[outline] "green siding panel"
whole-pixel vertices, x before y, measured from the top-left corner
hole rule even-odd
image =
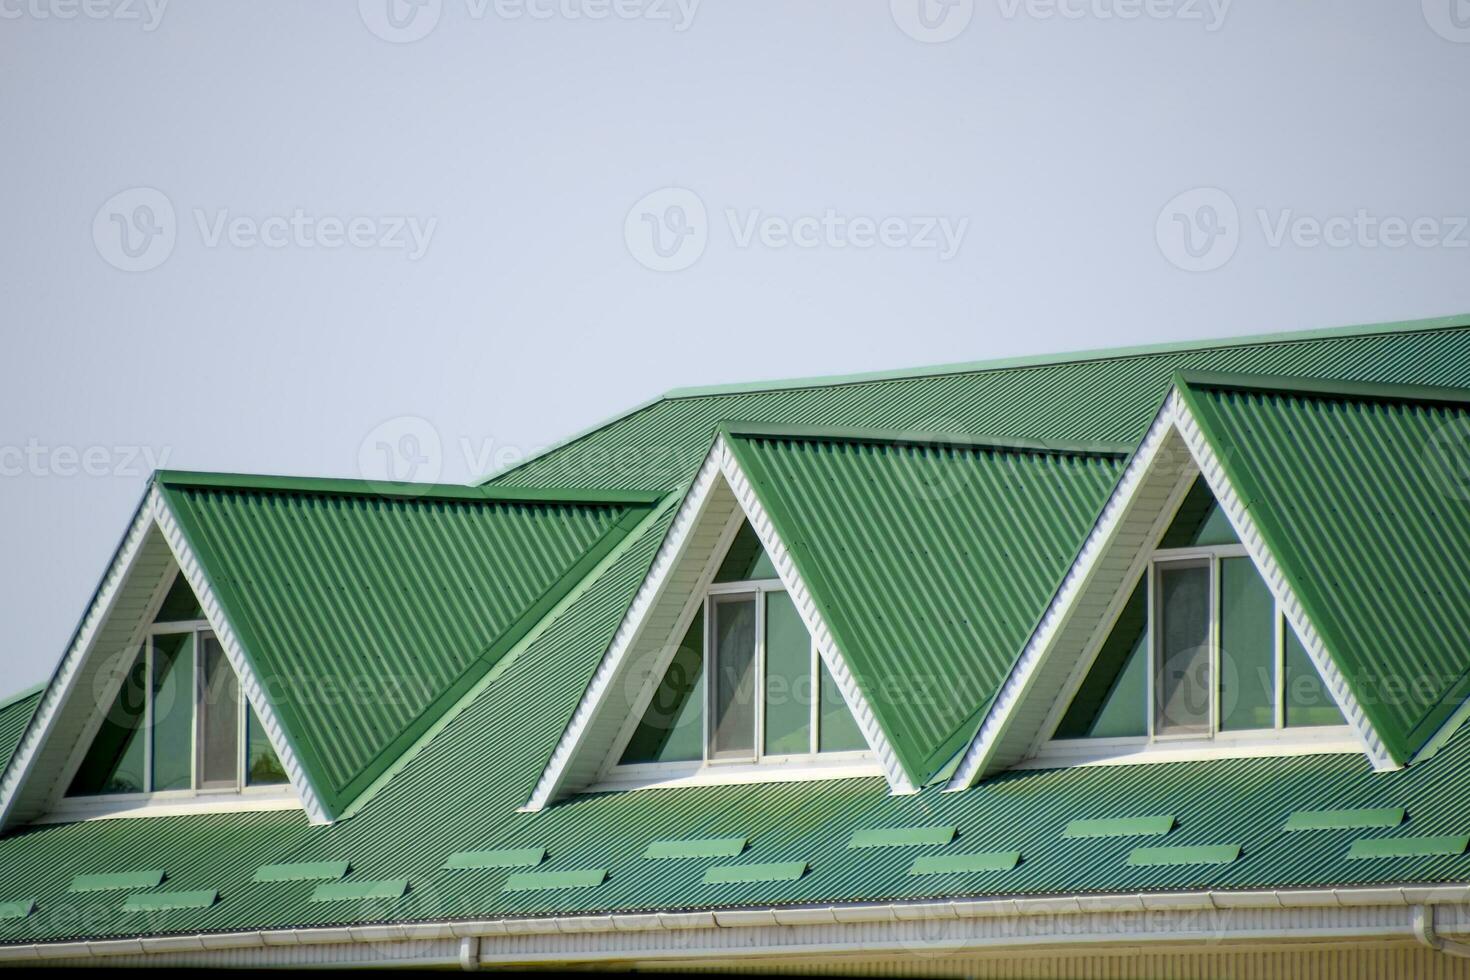
[[[1405,818],[1405,810],[1399,806],[1389,808],[1336,810],[1303,810],[1292,813],[1286,822],[1284,829],[1288,831],[1346,829],[1388,828],[1400,825]]]
[[[1239,857],[1241,849],[1239,845],[1221,845],[1141,847],[1131,849],[1126,862],[1131,866],[1144,867],[1169,867],[1173,866],[1226,864],[1234,861]]]
[[[1069,822],[1063,833],[1063,838],[1090,838],[1156,836],[1168,834],[1176,824],[1175,817],[1171,815],[1123,818],[1079,819]]]
[[[0,920],[24,919],[30,916],[35,908],[35,902],[31,900],[0,902]]]
[[[953,826],[864,829],[855,831],[849,841],[849,848],[869,848],[923,846],[948,844],[954,838],[957,828]]]
[[[1401,764],[1427,743],[1470,692],[1470,660],[1464,656],[1464,639],[1470,632],[1465,555],[1470,553],[1470,521],[1462,444],[1470,427],[1470,403],[1463,392],[1446,398],[1415,390],[1299,383],[1288,380],[1185,376],[1185,397],[1328,651],[1389,751]]]
[[[733,884],[793,881],[801,878],[807,872],[809,865],[803,861],[713,866],[707,869],[702,880],[704,884]]]
[[[407,892],[409,883],[407,879],[393,879],[389,880],[347,881],[328,882],[317,885],[308,900],[313,903],[357,900],[386,900],[399,899]]]
[[[1445,836],[1367,838],[1354,841],[1346,857],[1353,860],[1380,858],[1446,856],[1458,856],[1464,853],[1470,840],[1465,836]]]
[[[350,869],[350,861],[328,861],[326,862],[302,862],[265,865],[258,869],[253,878],[256,883],[316,880],[333,880],[343,878]]]
[[[643,857],[653,859],[682,859],[728,857],[737,856],[742,853],[748,844],[748,839],[740,837],[678,840],[663,840],[650,843],[644,853]]]
[[[452,870],[470,870],[536,866],[544,860],[546,853],[545,848],[507,848],[501,849],[457,852],[449,856],[443,867]]]
[[[728,442],[774,524],[906,772],[917,782],[925,782],[966,743],[1067,569],[1126,462],[1125,455],[1094,455],[962,442],[913,441],[898,433],[867,437],[769,434],[735,426],[728,432]]]
[[[916,858],[909,869],[909,875],[969,874],[990,871],[1008,871],[1014,869],[1021,861],[1021,853],[1017,851],[997,851],[965,854],[929,855]]]
[[[289,741],[330,813],[338,814],[377,779],[566,594],[649,510],[625,504],[503,502],[239,488],[202,487],[164,482],[165,495],[286,729]]]
[[[600,885],[606,880],[607,873],[606,869],[579,869],[572,870],[537,872],[520,872],[508,876],[503,889],[508,892],[539,891],[588,888]]]
[[[128,895],[123,904],[123,910],[129,912],[178,910],[206,908],[215,904],[218,899],[217,890],[205,890],[171,891]]]
[[[165,877],[165,872],[161,870],[148,870],[143,871],[78,874],[72,879],[69,891],[77,893],[152,888],[161,884]]]

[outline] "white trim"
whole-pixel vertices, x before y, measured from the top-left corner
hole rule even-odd
[[[0,829],[8,827],[13,807],[30,774],[38,752],[53,730],[61,707],[70,697],[80,668],[91,653],[96,636],[105,622],[153,523],[151,515],[153,501],[159,494],[152,488],[140,506],[69,648],[41,698],[34,715],[0,779]]]
[[[450,967],[531,964],[562,965],[628,962],[697,963],[735,960],[754,966],[760,958],[779,956],[829,964],[840,954],[896,953],[933,965],[935,956],[971,951],[1018,951],[1053,946],[1074,952],[1101,947],[1267,949],[1275,945],[1356,942],[1422,942],[1427,935],[1449,941],[1470,931],[1470,887],[1459,885],[1115,894],[849,904],[456,921],[452,920],[193,934],[0,946],[0,962],[176,966],[405,965]]]
[[[654,557],[650,569],[618,627],[567,727],[564,731],[523,811],[539,811],[561,794],[571,760],[583,751],[589,727],[600,704],[615,681],[659,596],[666,580],[685,551],[689,536],[696,527],[719,473],[718,461],[713,451],[705,460],[681,503],[670,528]]]
[[[662,596],[668,578],[685,553],[690,536],[698,527],[711,494],[722,478],[774,564],[781,583],[790,596],[877,759],[893,793],[916,793],[835,644],[792,560],[723,437],[717,438],[679,507],[672,524],[632,602],[523,810],[539,811],[563,793],[572,760],[592,747],[585,745],[594,718],[643,631],[648,616]],[[678,620],[686,631],[693,614],[688,607],[700,608],[719,557],[708,560],[700,578],[701,588],[685,606]],[[662,645],[658,663],[664,663],[683,634],[679,630]],[[597,767],[605,779],[612,773],[618,753],[609,753]],[[654,669],[647,684],[657,686],[663,673]],[[619,724],[618,732],[631,735],[627,719]],[[728,544],[733,535],[728,525],[720,539]]]
[[[918,791],[904,771],[893,748],[835,642],[787,548],[777,533],[753,487],[721,436],[711,454],[720,460],[721,471],[775,567],[781,580],[802,618],[847,705],[883,770],[893,794],[912,794]]]
[[[235,632],[225,615],[202,567],[186,540],[171,509],[163,496],[155,491],[150,500],[150,509],[179,568],[198,601],[208,623],[236,674],[240,685],[255,712],[311,823],[323,824],[332,822],[293,750],[263,686],[251,666]]]
[[[969,788],[986,770],[1013,721],[1018,708],[1027,698],[1040,666],[1050,654],[1062,627],[1066,625],[1080,596],[1084,595],[1137,493],[1155,467],[1171,433],[1181,439],[1193,465],[1201,473],[1289,623],[1295,629],[1373,767],[1380,771],[1397,768],[1328,654],[1260,534],[1251,515],[1227,479],[1217,457],[1177,390],[1171,390],[1062,584],[1002,688],[946,789],[955,792]],[[1145,546],[1143,558],[1151,562],[1154,548]]]
[[[73,798],[66,798],[48,813],[33,823],[40,824],[85,822],[90,820],[140,818],[198,814],[270,811],[301,809],[301,802],[289,788],[278,786],[262,786],[233,791],[163,793]]]
[[[1172,406],[1177,397],[1171,394],[1124,471],[1083,546],[1005,682],[946,788],[950,792],[968,789],[981,774],[1012,722],[1015,711],[1026,698],[1039,667],[1070,616],[1073,604],[1091,582],[1097,562],[1107,552],[1127,513],[1134,493],[1152,468],[1160,453],[1172,428]]]
[[[601,781],[589,788],[589,792],[624,790],[657,789],[736,784],[823,781],[837,779],[884,777],[884,771],[870,752],[841,752],[816,755],[766,756],[757,762],[736,764],[664,763],[619,766],[609,771]]]

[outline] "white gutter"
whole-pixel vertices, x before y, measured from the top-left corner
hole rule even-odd
[[[125,957],[158,965],[327,965],[397,964],[475,969],[482,965],[688,959],[701,956],[740,957],[825,955],[843,953],[960,951],[1049,945],[1088,946],[1114,944],[1202,942],[1237,944],[1334,939],[1417,941],[1455,956],[1470,952],[1470,946],[1440,936],[1435,912],[1450,912],[1455,932],[1470,933],[1470,885],[1417,886],[1305,890],[1215,891],[1020,898],[982,898],[927,902],[428,922],[149,937],[0,947],[0,963],[71,960],[125,965]]]

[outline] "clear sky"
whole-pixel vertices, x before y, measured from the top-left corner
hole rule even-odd
[[[1470,125],[1470,2],[1462,0],[561,0],[0,0],[0,557],[0,693],[49,676],[142,491],[149,467],[349,476],[385,474],[462,482],[673,386],[857,371],[1075,349],[1403,319],[1470,311]]]

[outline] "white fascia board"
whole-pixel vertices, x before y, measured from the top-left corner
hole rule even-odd
[[[1228,518],[1342,713],[1362,743],[1364,751],[1376,771],[1387,771],[1399,768],[1373,727],[1327,649],[1320,635],[1306,615],[1301,603],[1290,586],[1278,562],[1267,546],[1250,512],[1228,479],[1217,455],[1206,439],[1188,406],[1175,396],[1175,424],[1221,508]]]
[[[646,576],[618,627],[567,727],[563,733],[524,809],[538,812],[562,793],[572,760],[589,749],[585,744],[594,718],[627,661],[646,619],[655,606],[667,579],[683,555],[690,535],[698,525],[705,503],[720,474],[718,456],[712,451],[700,468],[684,498]]]
[[[332,823],[332,816],[326,811],[292,748],[264,687],[250,664],[237,635],[220,605],[203,567],[189,545],[165,497],[156,491],[150,495],[149,509],[181,572],[199,602],[212,631],[219,642],[290,781],[292,787],[313,824]]]
[[[61,663],[49,684],[0,780],[0,828],[7,827],[14,804],[31,772],[37,756],[54,728],[61,710],[69,699],[81,668],[93,650],[94,642],[107,619],[148,533],[153,524],[152,511],[153,501],[158,495],[156,489],[150,491],[138,509]]]
[[[839,688],[846,704],[876,756],[893,794],[916,794],[917,789],[904,770],[890,742],[835,642],[802,577],[796,568],[789,551],[775,529],[751,484],[722,436],[717,442],[713,454],[719,458],[721,472],[772,561],[785,588],[800,614],[817,647],[818,652]]]
[[[953,792],[967,789],[984,774],[1044,662],[1048,658],[1077,601],[1085,593],[1099,561],[1108,554],[1112,541],[1138,490],[1158,463],[1170,436],[1181,439],[1285,615],[1299,637],[1374,768],[1381,771],[1397,768],[1336,666],[1263,539],[1255,523],[1177,390],[1171,390],[1069,571],[946,789]]]
[[[1102,511],[1074,562],[1002,687],[945,790],[950,792],[968,789],[982,775],[1004,736],[1008,733],[1018,709],[1026,697],[1042,665],[1052,652],[1053,644],[1069,620],[1074,605],[1090,585],[1097,563],[1107,552],[1128,511],[1134,495],[1156,463],[1172,428],[1175,397],[1171,395],[1149,428]]]

